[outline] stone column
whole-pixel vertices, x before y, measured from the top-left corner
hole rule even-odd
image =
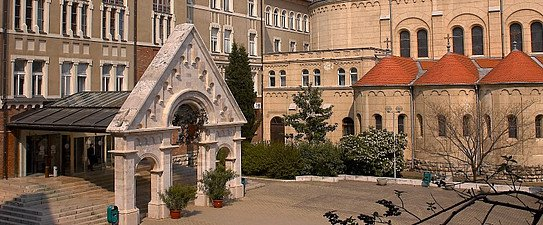
[[[139,224],[139,209],[137,209],[135,204],[136,196],[135,167],[135,161],[137,157],[137,150],[127,151],[117,151],[110,151],[114,154],[115,162],[115,204],[119,209],[119,224]]]
[[[32,0],[32,7],[33,11],[31,12],[32,14],[31,30],[35,32],[39,33],[39,29],[37,23],[38,8],[38,4],[37,0]]]
[[[83,36],[81,19],[83,8],[83,4],[81,3],[77,5],[77,12],[76,27],[76,31],[74,31],[74,35],[80,36],[81,37]]]
[[[157,162],[156,169],[151,171],[151,200],[148,205],[148,218],[161,219],[167,218],[169,211],[164,202],[160,198],[158,193],[163,192],[167,189],[172,185],[172,173],[171,154],[171,150],[176,147],[170,146],[166,147],[161,147],[161,162]],[[160,163],[161,167],[157,164]]]
[[[244,140],[244,138],[235,138],[234,141],[234,150],[233,148],[234,162],[233,169],[234,171],[238,176],[233,180],[229,182],[230,191],[233,198],[239,198],[244,197],[243,185],[241,183],[241,152],[242,140]]]
[[[33,71],[32,70],[33,60],[28,60],[25,69],[24,84],[23,89],[23,93],[26,97],[31,98],[32,96],[32,79],[33,79],[32,75]]]
[[[206,165],[206,159],[208,156],[208,151],[207,151],[205,146],[201,145],[198,148],[197,169],[197,182],[198,188],[197,193],[197,197],[195,201],[195,205],[198,206],[208,206],[209,204],[208,196],[203,192],[203,190],[200,185],[200,181],[203,177],[203,172],[206,171],[207,166]]]
[[[107,7],[104,7],[105,15],[106,13],[105,22],[106,26],[105,27],[105,32],[104,37],[111,40],[114,34],[112,34],[110,33],[111,29],[110,30],[111,23],[110,25],[111,19],[111,8]]]
[[[72,10],[72,2],[66,2],[63,4],[67,4],[66,8],[67,12],[66,13],[66,30],[68,35],[73,35],[74,33],[74,32],[71,25],[72,23],[71,18]]]

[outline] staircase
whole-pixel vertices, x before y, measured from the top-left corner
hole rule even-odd
[[[106,220],[106,210],[107,206],[114,203],[114,177],[113,170],[109,169],[79,175],[72,177],[63,176],[46,178],[42,177],[33,177],[11,178],[7,180],[0,180],[0,224],[5,225],[21,224],[38,225],[53,224],[57,225],[72,224],[84,225],[99,224],[108,224]],[[147,216],[147,205],[150,200],[150,182],[149,167],[139,167],[136,176],[137,194],[136,205],[140,210],[142,218]],[[182,166],[173,165],[173,183],[196,184],[195,168]]]

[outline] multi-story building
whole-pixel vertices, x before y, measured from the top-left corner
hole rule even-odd
[[[228,0],[156,0],[150,1],[124,0],[7,0],[2,2],[0,10],[4,13],[1,19],[2,62],[2,105],[6,107],[7,121],[12,115],[34,108],[39,108],[48,102],[82,91],[128,91],[133,88],[176,24],[185,23],[193,23],[201,34],[216,64],[223,69],[227,62],[227,57],[234,41],[247,49],[254,76],[255,88],[259,98],[256,107],[260,109],[262,54],[275,52],[298,51],[309,48],[309,30],[308,1],[298,0],[265,1],[253,0],[240,1]],[[12,146],[17,134],[4,128],[6,136],[1,140],[10,136],[9,146],[3,148],[6,154],[0,154],[0,160],[8,167],[1,166],[0,171],[4,176],[27,175],[17,164],[24,163],[25,146]],[[85,138],[95,140],[89,133]],[[97,136],[108,136],[104,133]]]

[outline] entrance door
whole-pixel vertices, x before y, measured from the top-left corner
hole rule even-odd
[[[70,140],[70,136],[64,135],[62,135],[61,140],[61,146],[58,147],[61,148],[61,152],[62,157],[60,173],[63,175],[67,175],[70,174],[71,164]]]
[[[273,117],[270,124],[270,136],[271,142],[273,142],[284,143],[285,139],[285,127],[283,119],[280,117]]]

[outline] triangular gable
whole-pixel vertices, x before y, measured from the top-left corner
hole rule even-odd
[[[170,127],[173,114],[176,109],[181,103],[188,102],[206,110],[209,124],[218,125],[238,125],[246,123],[244,116],[227,86],[204,43],[193,24],[183,24],[176,26],[164,45],[157,54],[113,120],[108,127],[107,132],[120,132],[138,129],[152,129]]]

